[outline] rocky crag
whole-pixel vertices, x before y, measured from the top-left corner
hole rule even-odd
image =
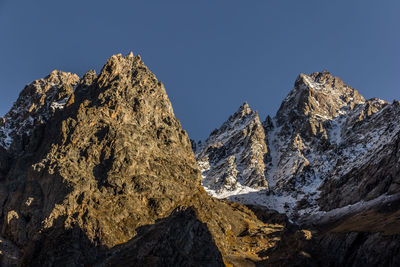
[[[227,265],[246,266],[274,258],[281,262],[301,261],[312,262],[300,245],[310,240],[309,232],[279,222],[259,219],[251,210],[242,205],[209,197],[201,185],[202,178],[187,135],[174,115],[172,107],[163,86],[143,63],[140,57],[130,54],[125,57],[117,55],[110,57],[98,76],[94,71],[90,71],[80,78],[76,74],[54,71],[48,76],[26,86],[13,106],[0,123],[0,230],[0,260],[2,266],[219,266]],[[254,141],[260,136],[264,138],[260,122],[254,120],[255,114],[245,105],[239,115],[254,121],[247,131],[251,135],[246,144],[251,150],[248,160],[243,157],[243,164],[250,164],[252,168],[244,180],[237,181],[248,186],[266,187],[262,159],[267,150]],[[289,247],[284,241],[289,238],[299,245]]]

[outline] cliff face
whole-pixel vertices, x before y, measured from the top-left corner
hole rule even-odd
[[[201,178],[188,136],[175,117],[164,87],[142,62],[140,57],[130,54],[125,57],[118,55],[110,57],[98,77],[94,71],[89,71],[80,79],[74,74],[55,71],[48,76],[27,86],[1,124],[0,149],[0,203],[2,211],[0,221],[2,241],[2,266],[22,265],[41,266],[122,265],[129,262],[145,265],[167,265],[220,266],[226,263],[245,264],[267,259],[258,252],[278,245],[281,236],[286,234],[283,226],[260,221],[250,210],[243,206],[213,199],[207,195],[201,185]]]
[[[300,74],[296,80],[293,89],[283,101],[276,115],[276,126],[279,127],[288,134],[293,133],[301,133],[306,141],[312,141],[313,137],[317,136],[323,139],[328,139],[327,130],[323,125],[325,121],[331,120],[339,116],[347,114],[348,111],[353,109],[356,105],[365,103],[365,99],[353,88],[343,83],[342,79],[332,76],[328,71],[324,71],[308,75],[304,74]]]

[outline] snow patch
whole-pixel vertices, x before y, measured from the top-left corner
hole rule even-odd
[[[68,96],[58,101],[55,101],[51,103],[50,107],[53,111],[57,109],[63,110],[62,109],[64,108],[70,97],[71,96]]]

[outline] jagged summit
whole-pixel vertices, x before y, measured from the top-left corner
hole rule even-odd
[[[359,94],[357,90],[343,83],[343,82],[340,78],[332,76],[329,72],[325,71],[321,72],[316,72],[309,75],[301,74],[297,77],[293,89],[284,100],[276,115],[279,126],[286,122],[291,122],[306,117],[320,121],[331,119],[344,114],[349,110],[353,109],[355,105],[364,103],[365,101],[364,97]]]
[[[197,150],[196,155],[199,161],[199,165],[203,175],[203,186],[211,192],[215,192],[232,194],[232,192],[245,191],[250,187],[259,188],[267,188],[268,185],[264,175],[264,167],[263,158],[268,149],[264,142],[265,134],[257,112],[252,110],[246,102],[232,115],[219,129],[214,130],[206,140]]]
[[[357,90],[343,83],[341,79],[333,76],[328,71],[316,72],[309,75],[304,74],[300,74],[295,81],[294,87],[288,95],[283,101],[275,117],[277,127],[283,127],[285,134],[289,135],[301,133],[302,137],[310,141],[316,136],[325,140],[329,139],[328,128],[326,121],[330,121],[345,115],[357,106],[365,103],[364,97],[359,94]]]
[[[243,124],[241,123],[245,120],[251,120],[258,116],[258,115],[257,111],[253,111],[250,107],[247,102],[244,102],[238,109],[235,113],[230,116],[227,121],[223,123],[223,124],[219,129],[215,129],[210,135],[206,141],[206,143],[208,139],[212,139],[214,135],[218,135],[220,132],[224,132],[226,129],[231,128],[235,128],[235,125]]]
[[[17,152],[28,140],[34,128],[45,123],[54,115],[57,110],[62,110],[68,103],[79,81],[79,77],[75,74],[56,70],[53,70],[49,75],[42,79],[34,81],[25,87],[20,94],[17,100],[13,105],[11,109],[5,116],[1,118],[0,125],[0,145],[5,149],[9,149]]]
[[[154,222],[159,217],[166,217],[187,197],[201,191],[200,176],[187,134],[183,131],[179,122],[174,116],[170,102],[163,86],[138,57],[115,55],[108,60],[98,76],[91,70],[81,79],[76,75],[55,71],[45,78],[34,82],[26,87],[9,113],[19,121],[30,116],[33,123],[21,129],[28,137],[19,142],[17,137],[12,143],[15,148],[17,141],[22,148],[15,153],[11,150],[7,168],[0,172],[0,197],[4,217],[16,215],[13,220],[0,220],[1,227],[4,234],[27,253],[26,260],[38,263],[44,260],[51,261],[56,252],[73,244],[74,250],[84,254],[79,262],[91,262],[97,253],[90,254],[97,246],[110,248],[131,239],[136,233],[136,227]],[[74,244],[74,235],[78,235],[79,240],[89,240],[85,243]],[[72,257],[67,265],[76,265],[77,258]],[[20,126],[8,122],[10,114],[3,125]],[[34,253],[29,251],[36,246],[42,247]],[[75,234],[67,233],[65,229],[74,229]],[[36,243],[42,239],[47,241],[42,244]]]
[[[387,142],[393,142],[393,135],[387,132],[388,140],[379,140],[377,132],[379,127],[387,127],[394,122],[388,121],[386,126],[378,123],[384,115],[383,110],[389,104],[385,101],[378,99],[365,100],[363,96],[359,94],[357,90],[343,83],[341,79],[333,76],[327,71],[313,73],[309,75],[301,74],[297,78],[293,89],[284,100],[274,119],[267,118],[263,123],[266,134],[266,142],[269,148],[269,152],[266,157],[266,176],[271,188],[279,197],[273,197],[275,204],[270,206],[282,211],[297,210],[312,206],[318,210],[317,200],[320,196],[318,188],[329,179],[335,177],[340,177],[351,169],[366,163],[375,150],[383,146]],[[396,109],[390,109],[391,117],[397,113]],[[303,208],[298,205],[299,201],[302,201]],[[376,128],[372,130],[372,124],[376,124]],[[276,200],[282,198],[281,204]],[[391,127],[397,127],[394,123]]]
[[[246,101],[239,107],[239,108],[237,112],[235,114],[239,115],[244,116],[252,112],[251,108],[250,107]]]

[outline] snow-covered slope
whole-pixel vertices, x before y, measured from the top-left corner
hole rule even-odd
[[[309,75],[300,74],[296,81],[293,89],[284,100],[274,119],[269,117],[263,122],[265,141],[268,151],[264,158],[264,173],[269,185],[269,190],[254,187],[244,192],[217,190],[211,191],[213,195],[223,198],[228,196],[234,200],[249,204],[256,204],[265,206],[287,214],[293,218],[303,217],[318,211],[335,209],[361,201],[368,201],[387,193],[392,194],[400,191],[399,155],[396,151],[400,133],[400,124],[398,120],[400,113],[398,101],[392,104],[376,98],[367,101],[353,88],[343,83],[341,79],[325,71]],[[199,164],[202,170],[206,187],[224,175],[216,168],[210,168],[212,175],[204,166],[203,156],[205,152],[204,147],[197,154]],[[231,131],[223,127],[211,135],[216,139],[220,137],[227,139],[232,136]],[[229,149],[237,151],[247,151],[239,141]],[[376,168],[380,164],[386,164],[397,160],[397,164]],[[385,173],[383,178],[383,170],[392,170],[392,174]],[[375,171],[368,174],[368,167]],[[246,154],[242,154],[242,158],[246,158]],[[217,162],[222,157],[213,160]],[[235,158],[240,157],[236,152]]]

